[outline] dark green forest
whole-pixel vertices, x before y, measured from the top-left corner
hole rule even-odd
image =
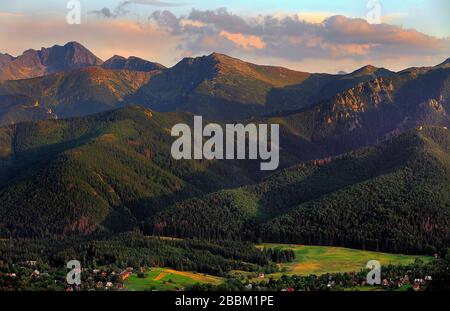
[[[359,150],[331,159],[325,159],[287,169],[266,179],[261,183],[232,190],[219,191],[202,198],[196,198],[178,203],[150,219],[154,224],[153,234],[222,239],[244,239],[291,243],[330,245],[342,245],[356,248],[402,252],[432,253],[449,244],[449,201],[450,137],[447,129],[434,127],[410,132],[391,139],[379,145]]]
[[[48,270],[52,268],[64,269],[66,263],[75,258],[87,269],[106,268],[120,271],[128,267],[133,267],[137,269],[141,267],[172,267],[181,271],[195,271],[224,277],[231,270],[236,270],[271,273],[278,271],[276,263],[292,261],[295,257],[292,250],[266,249],[260,250],[251,243],[247,242],[193,240],[161,239],[145,236],[136,231],[120,234],[111,237],[98,235],[87,237],[58,238],[48,239],[7,239],[0,241],[0,262],[4,272],[14,272],[14,267],[26,266],[26,262],[36,261],[35,269]]]
[[[184,113],[157,113],[141,107],[131,107],[80,118],[22,123],[0,128],[0,218],[0,236],[4,238],[37,238],[57,236],[88,236],[92,234],[114,234],[137,229],[147,235],[186,237],[205,240],[235,240],[335,245],[374,250],[431,254],[449,244],[450,134],[446,127],[421,127],[393,137],[376,145],[338,155],[312,159],[293,166],[287,164],[299,162],[297,149],[305,145],[286,145],[280,155],[285,168],[271,175],[258,173],[259,163],[252,161],[176,161],[170,155],[170,128],[175,123],[192,121],[192,116]]]

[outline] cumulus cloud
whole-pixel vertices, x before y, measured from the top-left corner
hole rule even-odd
[[[254,48],[259,49],[263,49],[266,45],[261,39],[260,37],[252,35],[247,36],[240,33],[230,33],[226,31],[222,31],[221,30],[220,35],[226,38],[234,43],[239,47],[246,49]]]
[[[112,10],[109,8],[105,7],[101,9],[97,10],[90,11],[89,13],[98,15],[99,17],[110,18],[115,18],[119,17],[124,16],[130,12],[130,5],[135,4],[151,6],[156,7],[176,7],[185,5],[182,3],[169,2],[156,0],[128,0],[126,1],[120,2],[114,10]]]
[[[450,50],[450,44],[448,39],[439,39],[419,32],[413,29],[405,29],[401,27],[387,24],[369,24],[365,19],[349,18],[342,16],[332,16],[325,19],[321,22],[307,22],[298,15],[275,16],[269,15],[261,15],[254,17],[244,17],[232,13],[224,8],[204,11],[194,9],[187,15],[178,17],[169,11],[157,11],[152,14],[149,19],[161,27],[168,30],[174,35],[183,36],[183,40],[179,48],[186,54],[210,53],[213,46],[216,51],[227,53],[251,53],[263,57],[274,57],[291,61],[303,61],[308,58],[337,60],[350,58],[361,61],[366,60],[393,58],[407,55],[419,57],[448,57]]]
[[[123,2],[129,4],[133,3],[137,4],[148,5],[158,7],[175,7],[184,5],[184,3],[178,3],[162,1],[154,0],[131,0]]]
[[[99,16],[107,18],[116,18],[117,16],[117,14],[113,13],[110,9],[105,7],[99,10],[94,10],[89,12],[89,13],[98,15]]]

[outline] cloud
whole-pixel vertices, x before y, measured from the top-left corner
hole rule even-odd
[[[3,12],[0,12],[0,17],[23,17],[26,15],[19,13]]]
[[[117,16],[118,15],[114,13],[108,8],[105,7],[99,10],[94,10],[89,12],[89,13],[98,15],[99,16],[107,18],[116,18]]]
[[[266,45],[258,36],[250,35],[247,36],[240,33],[230,33],[226,31],[221,31],[219,35],[225,37],[229,40],[236,44],[236,45],[245,49],[253,48],[260,49],[264,48]]]
[[[127,15],[130,11],[130,6],[133,4],[144,5],[156,7],[176,7],[185,5],[181,3],[170,2],[155,0],[128,0],[119,3],[113,11],[109,8],[105,7],[101,9],[97,10],[90,11],[89,13],[98,15],[99,17],[108,18],[114,18],[121,17]]]
[[[129,4],[135,3],[136,4],[148,5],[158,7],[175,7],[182,6],[185,4],[183,3],[178,3],[162,1],[154,0],[131,0],[123,2]]]
[[[174,34],[176,35],[181,34],[182,29],[184,28],[188,29],[189,25],[183,24],[183,22],[172,13],[169,11],[154,11],[149,18],[149,20],[155,21],[159,27],[161,27],[165,28],[169,30]]]
[[[324,13],[322,22],[311,22],[307,21],[299,15],[261,15],[254,17],[239,16],[230,12],[224,8],[214,10],[200,10],[194,9],[187,15],[178,17],[169,11],[157,11],[152,14],[149,19],[174,35],[184,37],[179,47],[185,54],[194,54],[210,53],[212,48],[216,51],[224,53],[232,53],[236,55],[250,55],[256,57],[270,57],[299,62],[309,59],[331,59],[335,61],[351,59],[362,62],[379,62],[384,59],[408,56],[415,59],[426,58],[434,58],[438,60],[447,58],[450,51],[450,40],[438,38],[421,33],[413,29],[405,29],[399,26],[384,24],[369,24],[366,20],[357,18],[349,18],[341,15],[326,17]]]

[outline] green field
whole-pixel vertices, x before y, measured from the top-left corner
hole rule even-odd
[[[267,244],[259,244],[257,248],[275,248],[290,249],[294,250],[296,257],[294,262],[279,264],[281,272],[265,275],[265,279],[274,278],[278,278],[282,275],[308,275],[312,274],[319,275],[327,273],[348,272],[357,272],[365,268],[368,260],[378,260],[382,266],[390,264],[399,265],[409,264],[414,262],[418,258],[425,262],[431,261],[433,257],[396,254],[359,250],[340,247],[320,246],[312,246],[281,244]],[[129,290],[141,291],[146,290],[181,290],[187,287],[197,284],[211,284],[218,285],[224,280],[219,277],[200,273],[192,272],[179,271],[168,268],[153,268],[145,273],[145,278],[140,278],[135,274],[131,275],[125,282],[125,287]],[[230,274],[238,274],[246,276],[254,275],[254,273],[239,271],[234,271]],[[370,290],[364,287],[353,289],[356,290]],[[262,280],[261,277],[253,280]]]
[[[407,255],[386,253],[345,248],[341,247],[317,246],[291,245],[283,244],[262,244],[257,247],[293,249],[296,257],[294,262],[286,263],[280,265],[284,272],[272,274],[273,277],[281,276],[282,274],[291,275],[308,275],[312,274],[319,275],[327,273],[346,272],[355,272],[365,268],[368,260],[378,260],[382,266],[390,264],[399,265],[409,264],[414,262],[417,257],[426,262],[432,260],[432,257],[424,256]]]
[[[131,275],[125,282],[125,287],[129,290],[135,291],[154,290],[164,290],[168,291],[175,290],[180,290],[198,283],[201,284],[212,284],[217,285],[221,283],[222,279],[219,277],[192,272],[179,271],[167,268],[153,268],[145,273],[145,278],[140,278],[135,274]]]

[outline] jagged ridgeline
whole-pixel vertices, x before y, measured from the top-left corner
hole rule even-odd
[[[96,231],[118,232],[138,228],[146,233],[217,239],[242,239],[284,242],[329,244],[387,250],[426,251],[448,244],[449,212],[449,131],[443,127],[424,127],[420,130],[413,130],[377,145],[334,157],[324,142],[335,136],[312,138],[293,120],[306,117],[303,113],[254,121],[263,122],[281,121],[281,162],[283,167],[290,167],[271,176],[261,176],[258,163],[246,161],[176,161],[170,155],[170,148],[174,138],[170,136],[170,128],[177,123],[192,123],[192,114],[179,112],[157,113],[142,107],[128,107],[80,118],[21,123],[0,128],[0,199],[1,235],[37,237],[49,235],[89,234]],[[302,160],[303,164],[291,167]],[[329,156],[320,158],[321,153]]]
[[[201,115],[209,119],[241,119],[313,107],[322,102],[333,100],[344,105],[326,116],[332,123],[336,116],[348,118],[356,113],[375,105],[384,106],[385,116],[403,114],[405,108],[421,108],[421,113],[435,111],[432,121],[441,118],[442,109],[447,110],[449,66],[448,61],[433,67],[411,68],[398,72],[372,66],[365,66],[349,74],[341,75],[311,73],[292,70],[283,67],[258,65],[217,53],[195,58],[185,58],[169,69],[159,64],[134,57],[126,58],[115,55],[104,63],[79,43],[72,42],[62,46],[56,46],[38,51],[29,50],[15,58],[7,54],[0,54],[0,96],[26,96],[39,104],[40,109],[31,109],[24,100],[16,100],[12,106],[11,101],[0,99],[0,107],[9,102],[8,110],[0,111],[0,124],[8,124],[28,120],[81,116],[129,105],[142,105],[158,111],[187,111]],[[382,126],[392,120],[380,120]],[[358,123],[354,122],[347,126],[358,127]],[[41,112],[48,109],[52,112],[47,114]]]

